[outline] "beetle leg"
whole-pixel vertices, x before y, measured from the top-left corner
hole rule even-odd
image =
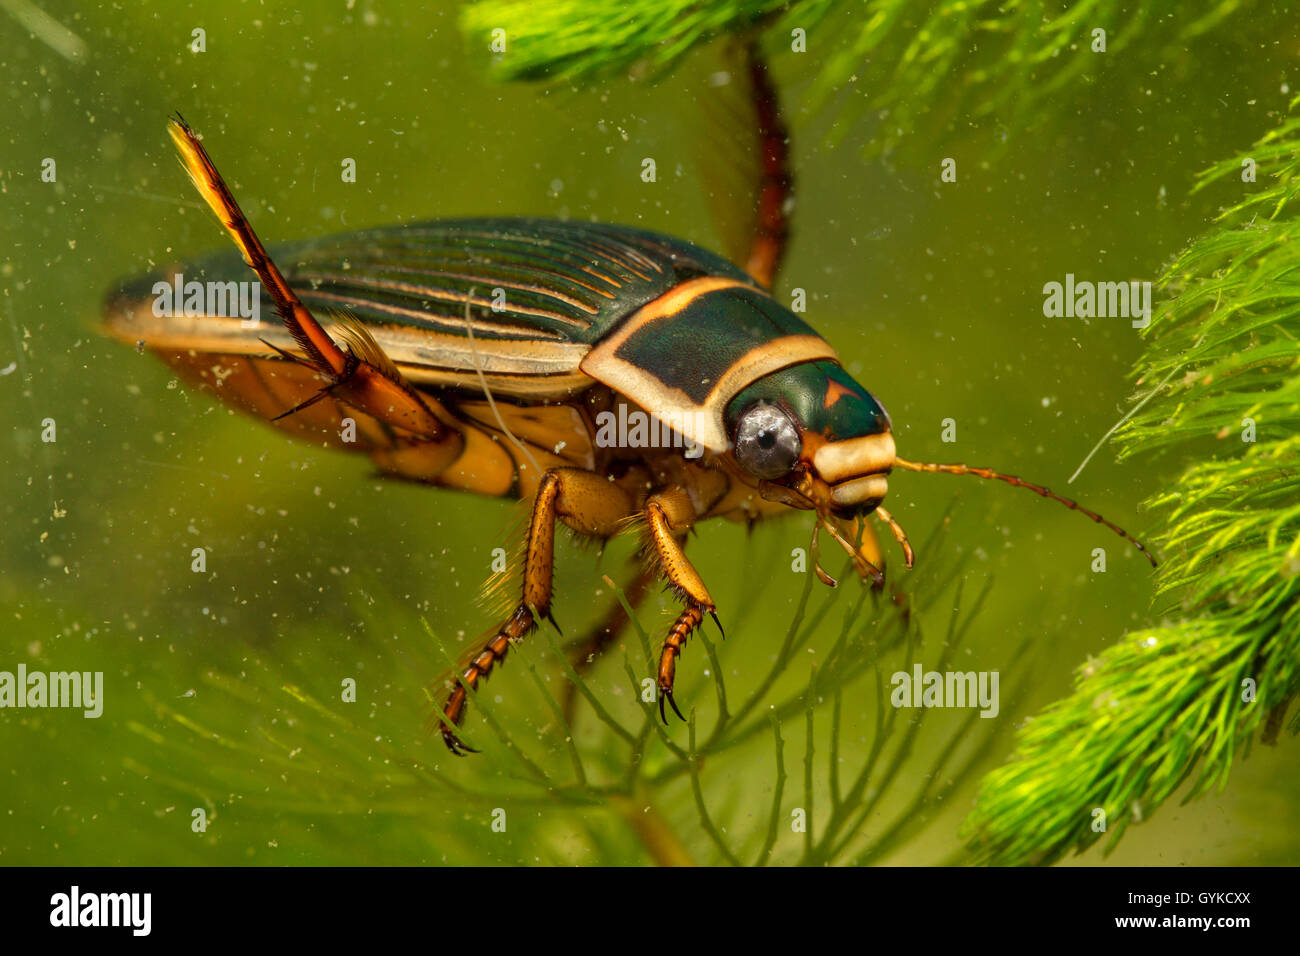
[[[849,521],[836,519],[844,536],[851,541],[857,540],[857,531],[862,532],[856,553],[869,564],[862,566],[855,562],[863,581],[870,580],[874,591],[882,592],[886,583],[883,577],[876,577],[871,574],[871,567],[885,569],[885,563],[878,536],[869,521],[860,518]],[[893,530],[904,550],[906,567],[912,567],[913,552],[905,534],[889,514],[878,507],[875,514]],[[896,583],[890,585],[889,599],[899,609],[904,622],[910,621],[911,610],[907,593],[899,588]]]
[[[750,41],[746,53],[759,154],[759,181],[756,185],[756,201],[754,231],[746,269],[764,288],[771,289],[787,248],[790,231],[790,205],[793,193],[793,176],[790,164],[789,135],[782,117],[779,98],[765,61],[755,41]]]
[[[660,567],[672,587],[686,602],[686,606],[670,630],[661,650],[657,680],[661,718],[665,719],[664,704],[665,698],[679,716],[683,717],[673,698],[676,660],[690,635],[701,623],[706,612],[717,622],[715,605],[699,574],[686,557],[682,545],[682,538],[695,521],[695,511],[686,492],[677,489],[650,496],[645,506],[650,542],[659,560]]]
[[[170,121],[169,132],[194,185],[235,242],[243,256],[273,300],[279,316],[305,354],[312,367],[329,381],[328,393],[383,422],[406,430],[423,439],[442,442],[452,430],[437,418],[413,387],[407,382],[364,327],[357,321],[344,322],[344,336],[348,349],[342,350],[297,296],[267,252],[194,131],[178,115]]]
[[[609,538],[620,529],[632,506],[626,493],[596,473],[574,468],[556,468],[547,472],[539,482],[527,531],[522,600],[511,615],[470,659],[461,676],[464,682],[453,687],[442,712],[442,736],[449,750],[458,756],[470,749],[455,735],[455,729],[464,719],[468,702],[466,686],[474,691],[498,663],[504,661],[511,644],[520,640],[535,628],[538,617],[551,619],[555,528],[557,517],[580,533]]]
[[[664,704],[665,698],[680,719],[685,720],[673,696],[673,689],[675,678],[676,660],[690,635],[702,623],[703,609],[693,603],[683,610],[670,629],[661,652],[658,677],[659,705],[661,719],[666,723]]]
[[[905,568],[910,569],[914,566],[915,554],[905,531],[892,515],[882,507],[877,507],[874,513],[876,517],[888,526],[902,549],[904,556]],[[868,525],[866,531],[871,530]],[[877,543],[877,552],[879,547]]]
[[[859,518],[849,519],[832,518],[833,523],[843,539],[852,544],[854,549],[850,556],[854,554],[862,561],[854,560],[855,569],[863,581],[870,581],[874,590],[880,591],[884,586],[884,579],[881,573],[885,567],[884,558],[878,538],[872,525],[867,521]]]

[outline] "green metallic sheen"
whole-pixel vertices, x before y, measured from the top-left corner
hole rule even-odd
[[[464,336],[465,297],[473,290],[473,319],[501,327],[476,333],[476,337],[592,344],[634,311],[691,278],[717,276],[753,283],[748,275],[722,257],[680,239],[631,227],[529,218],[481,218],[413,223],[272,246],[268,251],[307,308],[320,315],[346,310],[369,325],[414,328]],[[229,252],[200,259],[183,267],[186,279],[221,282],[250,280],[250,272],[237,253]],[[154,281],[170,278],[180,267],[170,266],[124,286],[119,294],[126,299],[147,300]],[[504,290],[504,307],[499,311],[490,308],[496,287]],[[272,300],[263,289],[262,314],[274,315]]]
[[[617,357],[654,373],[664,384],[681,390],[697,404],[701,404],[722,375],[752,350],[782,336],[793,335],[817,336],[816,331],[759,289],[733,287],[701,293],[675,313],[647,323],[630,336],[615,351]]]
[[[753,402],[764,401],[781,406],[808,431],[822,434],[831,442],[893,430],[885,408],[839,365],[826,360],[795,365],[759,379],[737,395],[729,404],[724,415],[728,434],[733,435],[737,419]],[[827,395],[833,384],[837,386],[833,400],[827,406]]]

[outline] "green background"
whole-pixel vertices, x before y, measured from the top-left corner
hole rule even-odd
[[[618,80],[580,90],[490,83],[487,52],[463,39],[451,4],[404,8],[358,2],[229,4],[221,15],[191,4],[41,5],[85,42],[85,56],[64,58],[0,10],[0,367],[17,364],[0,382],[0,669],[104,670],[105,716],[92,722],[71,711],[0,711],[0,862],[11,864],[456,863],[648,862],[625,813],[596,799],[584,805],[540,789],[473,712],[468,731],[487,753],[459,762],[422,731],[422,690],[443,661],[420,619],[456,648],[492,623],[477,595],[496,547],[513,548],[520,509],[507,503],[375,480],[367,461],[295,443],[176,383],[165,367],[98,332],[100,302],[116,280],[226,242],[176,163],[163,124],[178,109],[196,127],[266,242],[414,219],[477,214],[558,216],[640,224],[718,248],[699,162],[712,148],[707,98],[715,51],[700,51],[659,84]],[[820,50],[775,59],[795,135],[797,231],[777,293],[808,289],[808,318],[891,413],[902,456],[987,465],[1060,487],[1126,407],[1140,339],[1125,319],[1045,319],[1041,291],[1046,281],[1150,279],[1233,195],[1221,188],[1187,199],[1195,172],[1251,142],[1283,112],[1296,48],[1282,13],[1230,19],[1216,37],[1185,51],[1124,50],[1142,64],[1087,75],[1030,131],[955,116],[942,139],[912,142],[889,160],[863,158],[873,119],[800,107]],[[1016,722],[1068,691],[1073,668],[1132,629],[1157,620],[1146,561],[1107,532],[1021,491],[962,479],[898,474],[888,504],[918,544],[951,515],[927,563],[964,556],[963,612],[986,582],[992,587],[958,660],[963,669],[1003,670],[1003,706],[982,771],[1007,755]],[[1295,863],[1299,772],[1285,743],[1240,763],[1225,794],[1162,809],[1105,858],[1097,847],[1078,860],[1127,864]],[[730,691],[741,696],[765,674],[805,585],[788,555],[808,542],[806,518],[756,529],[705,524],[689,547],[729,630],[718,650]],[[762,737],[704,763],[699,777],[716,822],[744,845],[764,826],[775,772],[770,741]],[[561,733],[523,665],[514,660],[486,686],[513,738],[558,779],[571,773]],[[1140,535],[1139,502],[1179,470],[1176,459],[1118,464],[1104,448],[1069,491]],[[619,576],[626,544],[606,553],[562,545],[555,615],[571,637],[609,600],[601,574]],[[883,859],[918,864],[954,859],[977,777],[971,774]],[[645,797],[693,859],[717,861],[680,774]],[[858,680],[843,697],[844,759],[855,764],[869,745],[876,689]],[[964,715],[930,715],[895,783],[917,785]],[[707,728],[716,706],[698,641],[679,663],[681,695]],[[596,778],[618,776],[620,753],[581,706],[576,736]],[[932,664],[957,595],[955,580],[921,609],[928,635],[916,658]],[[634,713],[618,651],[595,668],[591,688],[621,714]],[[821,628],[781,685],[795,693],[839,631]],[[803,719],[783,726],[786,767],[802,786]],[[545,641],[533,641],[527,658],[556,693],[564,677]],[[654,640],[669,621],[668,601],[651,601],[641,617]],[[795,861],[803,840],[782,825],[773,860]],[[1009,656],[1027,639],[1035,657],[1012,687]],[[191,573],[191,548],[208,550],[208,574]],[[943,158],[957,160],[957,183],[939,182]],[[358,702],[340,701],[340,681],[357,679]],[[642,158],[656,158],[658,182],[641,182]],[[957,420],[957,443],[940,442],[942,419]],[[1089,570],[1095,547],[1107,549],[1107,573]],[[357,160],[357,183],[340,181],[343,158]],[[56,419],[57,443],[40,441],[42,419]],[[57,183],[40,181],[43,158],[56,159]],[[667,766],[662,745],[651,742],[646,765]],[[194,807],[210,814],[206,833],[190,829]],[[806,801],[791,781],[782,815]],[[507,810],[507,832],[490,831],[494,808]],[[202,27],[208,50],[190,52],[191,30]]]

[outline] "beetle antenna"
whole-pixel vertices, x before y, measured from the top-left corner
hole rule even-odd
[[[970,475],[986,479],[997,480],[1032,491],[1040,496],[1054,500],[1104,526],[1131,543],[1146,557],[1153,567],[1157,566],[1157,560],[1142,542],[1117,525],[1095,512],[1083,507],[1074,500],[1058,495],[1046,487],[1025,480],[1017,476],[1001,473],[985,468],[972,467],[964,464],[945,464],[913,462],[896,458],[895,466],[909,471],[961,475]]]

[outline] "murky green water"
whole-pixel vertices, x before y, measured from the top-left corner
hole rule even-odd
[[[420,619],[455,647],[491,623],[475,596],[498,546],[512,547],[519,509],[499,502],[375,480],[368,463],[290,441],[178,384],[159,362],[107,339],[96,329],[102,297],[117,279],[226,242],[176,163],[163,124],[175,109],[195,125],[267,242],[419,218],[487,214],[587,217],[644,225],[717,246],[696,164],[708,140],[693,100],[712,62],[701,54],[665,83],[573,91],[493,85],[457,30],[452,6],[398,10],[358,3],[235,5],[221,16],[185,4],[40,4],[85,45],[75,60],[28,33],[0,6],[0,448],[0,667],[105,672],[104,716],[90,721],[69,710],[0,711],[0,863],[643,862],[618,811],[537,798],[526,770],[475,716],[484,757],[455,762],[421,728],[421,689],[443,662]],[[861,159],[866,123],[833,148],[823,145],[835,115],[794,116],[799,184],[797,234],[779,291],[809,290],[809,318],[892,413],[902,455],[989,465],[1059,486],[1125,409],[1139,340],[1127,320],[1045,318],[1041,288],[1048,281],[1149,279],[1230,197],[1221,190],[1186,198],[1196,171],[1252,142],[1284,111],[1295,49],[1257,43],[1257,56],[1164,60],[1070,98],[1065,120],[1018,137],[996,155],[975,132],[917,146],[892,164]],[[1068,690],[1072,668],[1154,617],[1147,563],[1099,528],[1022,492],[960,479],[898,475],[889,506],[921,543],[951,508],[951,525],[921,562],[968,557],[960,607],[991,588],[958,662],[1012,676],[1008,655],[1027,637],[1036,649],[1032,671],[1008,688],[984,770],[1006,756],[1015,722]],[[1295,861],[1297,773],[1284,748],[1252,753],[1223,795],[1172,807],[1130,833],[1112,861],[1163,865]],[[755,530],[704,525],[690,550],[718,601],[729,639],[717,647],[734,707],[769,668],[805,585],[788,554],[808,541],[804,519]],[[706,765],[711,809],[738,834],[761,829],[775,775],[769,736]],[[548,774],[571,777],[564,736],[525,665],[515,661],[487,685],[507,727]],[[1070,491],[1137,533],[1146,529],[1137,505],[1177,472],[1178,461],[1119,464],[1103,449]],[[609,598],[601,574],[619,574],[625,547],[608,553],[562,547],[556,617],[574,635]],[[887,858],[905,863],[947,859],[972,796],[972,776],[930,826]],[[714,858],[691,805],[688,779],[677,776],[655,790],[654,803],[698,860]],[[843,700],[845,774],[868,749],[877,693],[869,676],[852,683]],[[575,732],[594,777],[616,782],[627,759],[583,706]],[[829,653],[856,593],[843,593],[780,686],[794,690]],[[718,707],[698,643],[682,659],[682,688],[706,733]],[[916,783],[961,717],[941,714],[925,725],[899,779]],[[592,689],[621,715],[635,713],[621,650],[595,668]],[[917,660],[937,657],[957,581],[923,609],[929,629]],[[529,659],[557,697],[564,676],[542,639]],[[786,764],[798,778],[805,729],[801,715],[785,723]],[[796,57],[776,65],[794,100],[808,75]],[[652,640],[667,623],[666,599],[642,614]],[[654,734],[645,755],[652,776],[672,763]],[[504,802],[513,822],[494,837],[489,813]],[[657,158],[658,183],[641,182],[642,158]],[[782,836],[776,858],[794,859],[799,838]],[[940,182],[943,158],[957,159],[957,183]],[[1095,547],[1109,553],[1104,575],[1089,570]],[[193,548],[207,550],[207,573],[191,571]],[[340,180],[343,159],[356,159],[357,183]],[[206,52],[189,51],[193,29],[206,30]],[[941,442],[942,420],[956,421],[956,443]],[[357,702],[340,700],[346,679],[357,681]],[[1237,29],[1269,36],[1258,19]],[[803,805],[793,781],[784,805]],[[817,585],[809,613],[829,599]]]

